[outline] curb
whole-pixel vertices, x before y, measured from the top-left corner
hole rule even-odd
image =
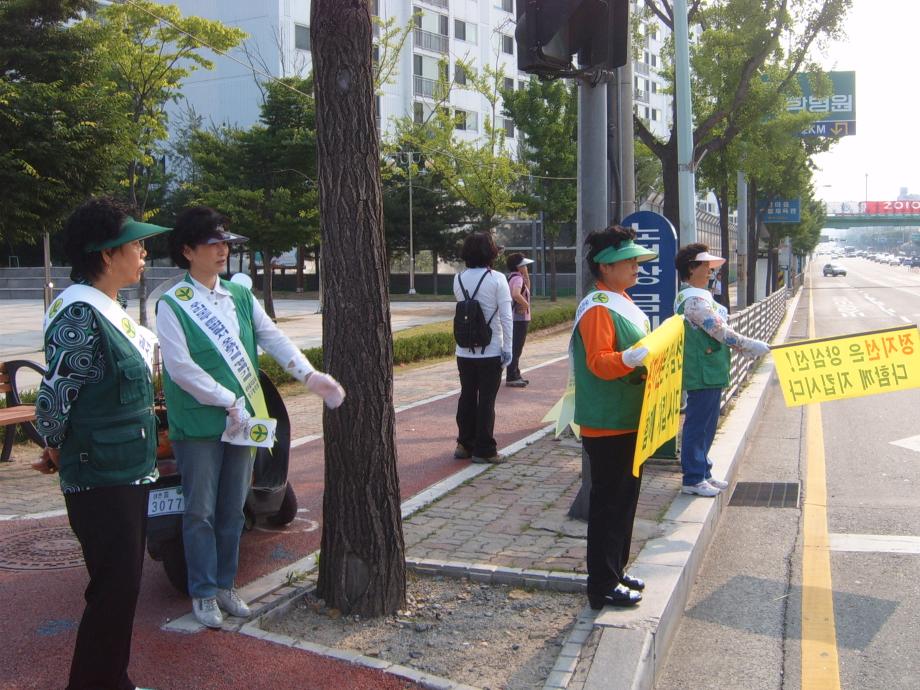
[[[633,609],[604,609],[596,618],[594,624],[601,632],[592,660],[582,660],[588,666],[586,679],[576,690],[644,690],[653,688],[683,614],[692,587],[721,515],[729,499],[740,460],[744,454],[753,424],[774,371],[773,362],[763,362],[754,372],[742,393],[737,397],[732,411],[718,432],[711,454],[716,472],[723,472],[730,485],[729,489],[713,499],[678,494],[660,523],[664,534],[647,542],[632,564],[631,572],[647,582],[641,606]],[[786,341],[802,293],[801,288],[787,308],[786,316],[773,340]]]

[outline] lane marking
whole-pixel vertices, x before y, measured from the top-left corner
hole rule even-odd
[[[803,507],[802,617],[801,676],[803,690],[840,690],[840,682],[827,519],[826,463],[822,419],[820,404],[814,403],[807,406],[806,439],[806,480]],[[815,338],[814,295],[813,289],[809,293],[808,338]]]
[[[830,534],[830,547],[832,551],[845,552],[880,553],[891,553],[915,555],[920,555],[920,537],[905,535],[879,535],[857,534]]]
[[[891,441],[890,444],[905,448],[916,452],[920,452],[920,435],[918,435],[894,441]]]

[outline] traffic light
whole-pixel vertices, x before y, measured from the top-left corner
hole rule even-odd
[[[629,0],[518,0],[517,28],[515,33],[518,52],[518,70],[547,77],[567,76],[573,73],[572,56],[577,55],[579,69],[602,69],[611,70],[626,64],[629,26]]]

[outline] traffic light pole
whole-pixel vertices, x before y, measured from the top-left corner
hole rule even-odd
[[[607,227],[608,210],[607,203],[608,186],[607,181],[607,102],[605,85],[601,83],[593,85],[586,81],[579,81],[578,90],[577,214],[576,269],[576,292],[579,300],[590,291],[593,280],[585,262],[584,241],[589,232]]]

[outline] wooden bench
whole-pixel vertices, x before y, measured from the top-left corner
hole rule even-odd
[[[36,418],[34,404],[22,404],[16,385],[16,375],[19,369],[24,368],[32,369],[43,376],[45,372],[43,367],[33,362],[26,360],[14,360],[6,362],[0,362],[0,393],[5,393],[6,399],[6,408],[0,408],[0,426],[5,427],[4,441],[0,461],[9,461],[14,443],[17,425],[21,426],[24,432],[29,439],[40,445],[44,445],[44,441],[38,432],[34,424]]]

